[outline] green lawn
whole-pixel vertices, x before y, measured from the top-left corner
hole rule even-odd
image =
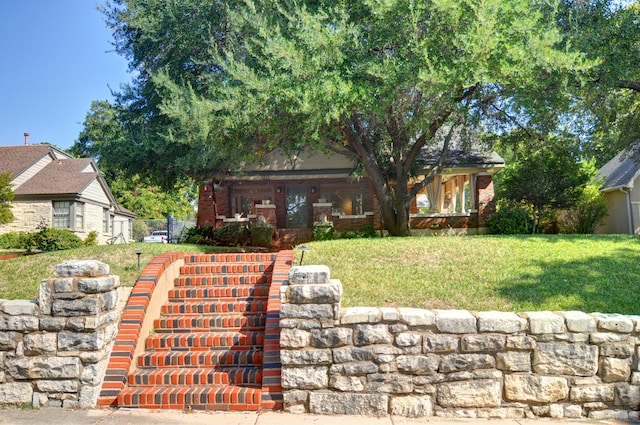
[[[342,281],[344,289],[343,306],[395,306],[434,309],[460,308],[474,311],[491,310],[511,311],[546,310],[574,310],[631,314],[640,314],[640,238],[627,236],[552,236],[425,237],[341,240],[305,244],[312,250],[304,255],[304,264],[326,264],[331,268],[332,276]],[[53,276],[53,266],[69,259],[97,259],[111,265],[112,273],[120,276],[122,285],[130,286],[135,282],[138,271],[135,249],[142,249],[142,268],[155,255],[168,250],[187,251],[209,251],[211,247],[188,245],[140,244],[93,247],[38,255],[0,262],[0,298],[19,299],[35,299],[41,279]],[[300,260],[300,252],[296,251],[296,265]]]

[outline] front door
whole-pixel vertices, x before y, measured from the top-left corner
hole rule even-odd
[[[307,187],[303,185],[296,185],[294,186],[287,186],[286,191],[286,228],[308,228],[308,204]]]

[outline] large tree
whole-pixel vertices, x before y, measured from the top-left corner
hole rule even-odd
[[[276,147],[292,152],[309,147],[348,154],[358,160],[374,186],[386,228],[393,235],[407,235],[409,203],[443,164],[437,161],[425,179],[411,188],[410,182],[416,175],[416,160],[424,147],[439,148],[443,159],[450,137],[457,128],[525,115],[527,106],[552,105],[542,94],[560,91],[569,76],[589,67],[577,53],[572,53],[556,27],[555,9],[551,2],[498,0],[366,1],[267,1],[221,2],[206,0],[117,0],[105,8],[119,51],[128,56],[139,77],[119,98],[135,125],[136,149],[150,157],[164,156],[162,169],[148,174],[167,178],[185,173],[198,178],[211,172],[236,172],[243,162]]]

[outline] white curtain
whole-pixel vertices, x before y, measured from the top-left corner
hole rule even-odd
[[[442,183],[442,175],[436,175],[430,183],[426,187],[430,205],[432,211],[439,212],[441,208],[440,199]]]

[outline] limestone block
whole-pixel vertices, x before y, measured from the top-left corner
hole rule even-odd
[[[382,320],[388,322],[396,322],[400,320],[400,315],[399,311],[395,308],[387,307],[381,307],[380,311],[382,315]]]
[[[52,306],[52,315],[60,317],[75,317],[97,315],[100,310],[100,304],[99,299],[94,297],[92,298],[87,297],[85,298],[68,300],[60,299],[54,300]]]
[[[18,341],[21,337],[21,334],[16,332],[10,332],[4,331],[6,332],[0,332],[0,351],[5,351],[12,350],[16,349]]]
[[[303,367],[282,367],[281,378],[283,389],[306,389],[308,390],[326,388],[328,384],[328,367],[324,366],[317,367],[315,366],[307,366]]]
[[[55,402],[54,400],[54,404],[50,404],[47,395],[43,393],[37,392],[34,391],[32,397],[32,405],[34,408],[51,407],[55,407]],[[60,406],[61,408],[61,403]]]
[[[598,385],[572,386],[570,393],[570,401],[581,403],[590,402],[603,402],[608,403],[614,401],[614,386],[611,384],[602,384]]]
[[[539,343],[534,353],[533,362],[533,372],[556,375],[591,376],[597,372],[598,368],[598,347],[584,344],[556,343]]]
[[[378,323],[380,320],[380,316],[381,314],[379,309],[374,307],[352,307],[344,310],[340,319],[341,324],[347,324],[370,323]]]
[[[629,412],[625,410],[591,410],[588,414],[588,418],[591,419],[600,421],[607,420],[617,420],[626,422],[629,418]]]
[[[391,397],[390,406],[390,415],[408,417],[428,417],[433,416],[433,405],[431,396],[425,395],[423,396],[413,396]]]
[[[479,332],[487,332],[511,334],[518,333],[526,330],[527,320],[514,313],[508,312],[487,311],[477,313],[478,323],[478,328]]]
[[[629,342],[629,335],[621,333],[601,332],[597,332],[590,334],[590,344],[609,344],[614,343]]]
[[[353,347],[349,346],[347,347],[339,348],[333,350],[333,357],[334,363],[342,363],[358,361],[369,361],[373,359],[374,355],[373,351],[371,347]]]
[[[400,334],[395,337],[395,343],[400,347],[414,347],[419,346],[421,350],[422,340],[422,335],[417,333],[409,332],[405,332]]]
[[[39,327],[39,322],[37,317],[33,316],[16,316],[0,315],[0,331],[18,331],[20,332],[37,331]]]
[[[627,382],[631,375],[631,358],[625,359],[607,357],[603,359],[601,369],[601,377],[603,382]]]
[[[393,336],[389,331],[388,326],[384,324],[373,325],[363,324],[356,324],[354,331],[354,346],[360,346],[378,344],[389,344],[393,343]]]
[[[105,350],[93,351],[84,351],[79,353],[79,357],[83,365],[87,365],[97,363],[103,360],[106,360],[106,358],[110,353],[110,347],[105,347]]]
[[[439,356],[429,355],[431,356],[417,355],[403,355],[397,357],[396,362],[399,371],[415,375],[420,375],[433,373],[437,371],[440,361]]]
[[[372,393],[405,394],[409,394],[413,392],[413,381],[412,376],[395,373],[378,373],[376,374],[371,374],[367,376],[367,383],[365,388],[365,392]]]
[[[422,309],[414,308],[399,308],[400,320],[408,325],[408,326],[421,327],[433,326],[435,323],[435,314],[431,311]]]
[[[564,333],[564,319],[558,315],[548,311],[541,311],[539,312],[528,312],[524,314],[528,318],[529,324],[529,329],[531,334],[545,334]]]
[[[564,407],[564,417],[570,419],[579,419],[583,417],[583,411],[582,406],[578,405],[567,405],[565,406]]]
[[[10,383],[0,384],[0,404],[4,405],[7,404],[13,404],[32,403],[33,388],[31,383],[23,383],[14,382]]]
[[[353,332],[351,328],[335,327],[337,328],[325,329],[316,329],[311,332],[310,346],[317,348],[334,348],[346,346],[351,344],[353,339]]]
[[[38,298],[37,302],[41,312],[46,315],[50,315],[51,313],[52,304],[53,284],[47,279],[43,279],[40,284],[39,289]]]
[[[57,333],[30,333],[23,336],[25,354],[31,356],[45,354],[52,354],[56,352],[57,348]]]
[[[118,306],[119,298],[119,293],[115,288],[114,290],[101,294],[99,298],[101,302],[100,303],[100,312],[106,312],[114,310]]]
[[[68,379],[79,378],[80,372],[80,366],[79,359],[75,357],[32,356],[34,357],[8,358],[5,362],[5,369],[8,374],[15,379]]]
[[[476,318],[469,312],[465,310],[436,310],[436,326],[439,331],[443,333],[463,334],[476,333]]]
[[[118,319],[118,314],[119,314],[117,310],[114,310],[107,312],[90,317],[86,317],[80,330],[88,330],[95,329],[105,324],[110,323],[115,323]]]
[[[617,406],[626,406],[636,408],[640,405],[640,386],[636,386],[625,383],[620,383],[615,385],[614,398],[614,404]]]
[[[308,391],[293,390],[291,391],[283,391],[283,400],[285,404],[289,405],[302,403],[306,403],[308,399]]]
[[[610,344],[607,344],[600,346],[600,355],[606,357],[625,358],[629,358],[633,356],[634,352],[634,348],[631,344],[625,343],[614,343]]]
[[[291,268],[288,275],[290,284],[301,284],[324,283],[329,282],[330,278],[330,269],[324,265],[307,265],[305,266],[295,266]]]
[[[454,419],[474,419],[478,417],[478,409],[470,408],[472,409],[456,408],[451,408],[453,409],[446,408],[436,405],[434,408],[435,416],[438,417]]]
[[[611,314],[593,313],[592,315],[597,321],[597,326],[598,330],[603,331],[607,331],[619,333],[631,333],[634,329],[634,322],[626,316],[619,314]]]
[[[67,319],[62,317],[41,316],[40,319],[40,329],[44,331],[55,332],[65,329],[67,323]]]
[[[59,333],[58,334],[58,350],[65,351],[84,350],[89,351],[102,349],[105,345],[104,332],[99,331],[83,333],[64,331]]]
[[[640,372],[632,372],[630,383],[633,385],[640,385]]]
[[[70,277],[69,278],[65,278],[53,279],[53,288],[55,293],[70,293],[74,291],[74,278]]]
[[[596,329],[596,321],[592,316],[580,311],[566,311],[557,313],[564,318],[567,328],[570,332],[587,333],[594,332]]]
[[[342,286],[339,280],[332,280],[331,282],[325,283],[298,285],[290,285],[286,290],[286,295],[288,302],[295,304],[329,304],[340,303],[342,296]]]
[[[80,390],[78,402],[78,407],[84,409],[96,408],[97,401],[101,391],[101,385],[91,386],[87,385],[83,385]]]
[[[110,270],[108,265],[98,261],[92,260],[71,260],[57,265],[55,268],[55,277],[95,277],[108,275]]]
[[[347,363],[333,364],[330,368],[329,373],[333,375],[335,374],[339,374],[347,376],[359,376],[371,374],[379,372],[378,367],[374,362],[368,362],[353,362]]]
[[[37,306],[34,301],[24,300],[10,300],[3,302],[0,306],[0,311],[4,313],[12,316],[25,315],[37,315]]]
[[[334,310],[332,304],[306,304],[302,305],[290,304],[282,304],[280,308],[280,317],[283,318],[306,319],[315,319],[324,322],[328,320],[334,321]]]
[[[640,315],[628,315],[627,317],[633,322],[634,326],[634,332],[636,333],[640,333]]]
[[[504,376],[505,396],[508,400],[522,402],[545,403],[551,403],[564,400],[569,396],[569,386],[566,378],[547,376],[512,374]]]
[[[488,408],[478,409],[477,414],[477,418],[494,419],[522,419],[526,416],[524,408],[512,407],[506,408],[500,407],[498,408]]]
[[[506,348],[510,349],[521,350],[534,350],[537,346],[537,340],[530,336],[508,336],[506,342]]]
[[[94,294],[110,292],[118,288],[119,286],[119,276],[111,275],[109,276],[105,276],[93,278],[86,278],[78,279],[77,282],[78,291],[87,294]]]
[[[488,369],[497,367],[493,356],[485,354],[458,354],[454,355],[442,356],[438,371],[444,373],[463,371],[469,371],[479,369]]]
[[[559,404],[551,404],[549,407],[549,416],[556,419],[563,418],[564,416],[564,409],[563,405]]]
[[[443,353],[454,352],[458,350],[460,338],[451,336],[441,335],[425,335],[423,338],[423,351],[426,353]]]
[[[500,370],[515,372],[527,372],[531,371],[531,357],[529,352],[524,352],[510,351],[508,352],[498,353],[496,357],[496,367]]]
[[[437,404],[443,407],[472,408],[497,407],[501,405],[501,385],[499,380],[477,380],[475,381],[447,382],[438,385],[437,396]]]
[[[326,365],[332,363],[332,353],[330,349],[312,349],[294,350],[282,349],[280,352],[281,363],[288,366],[293,365]]]
[[[365,389],[363,382],[365,379],[364,377],[350,376],[332,375],[329,380],[329,387],[336,389],[343,392],[361,392]]]
[[[280,348],[303,348],[308,346],[311,338],[311,334],[307,331],[293,328],[286,328],[280,330]]]
[[[506,337],[501,335],[471,335],[461,337],[461,350],[464,352],[496,352],[504,349],[506,345]]]
[[[46,393],[77,393],[79,385],[77,380],[38,380],[34,382],[37,390]]]
[[[309,412],[315,414],[340,415],[382,416],[388,413],[389,395],[377,394],[331,393],[314,392],[309,395]]]

